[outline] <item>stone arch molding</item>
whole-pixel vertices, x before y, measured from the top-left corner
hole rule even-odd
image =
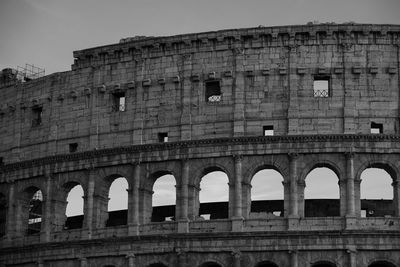
[[[191,184],[195,185],[195,186],[199,187],[202,178],[209,173],[213,172],[214,171],[221,171],[225,173],[228,177],[228,182],[232,184],[233,184],[233,176],[234,172],[232,168],[233,168],[233,164],[232,166],[227,165],[225,160],[221,161],[218,160],[214,162],[200,162],[196,167],[196,168],[193,173]],[[232,160],[233,162],[233,157]]]
[[[385,170],[391,177],[394,183],[395,181],[399,181],[400,168],[395,164],[391,161],[387,160],[371,159],[367,159],[361,163],[355,172],[356,173],[355,178],[357,180],[361,181],[361,175],[366,169],[371,168],[377,168]]]
[[[325,167],[331,170],[335,173],[338,178],[338,182],[341,180],[345,179],[344,171],[337,163],[332,160],[324,158],[315,160],[314,162],[314,158],[310,158],[305,160],[305,165],[301,174],[298,181],[301,182],[305,182],[306,178],[310,172],[317,168],[324,167]]]
[[[266,169],[271,169],[277,171],[283,178],[284,182],[288,180],[289,179],[288,166],[288,162],[286,162],[282,159],[278,158],[279,159],[275,159],[272,157],[268,157],[267,159],[261,158],[257,158],[256,160],[252,160],[252,158],[248,157],[244,163],[245,163],[246,166],[248,163],[248,167],[243,170],[243,182],[250,184],[255,174],[260,171]]]

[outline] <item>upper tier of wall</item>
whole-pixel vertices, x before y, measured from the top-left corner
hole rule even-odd
[[[121,43],[73,52],[75,60],[71,71],[53,74],[24,83],[8,83],[1,88],[0,111],[0,156],[5,164],[51,155],[69,153],[71,144],[77,143],[79,151],[159,142],[159,133],[168,134],[168,141],[194,140],[208,138],[264,135],[263,126],[273,126],[274,135],[303,134],[370,134],[371,123],[378,123],[386,134],[399,134],[399,62],[400,25],[323,24],[317,25],[240,29],[165,37],[122,39]],[[221,102],[208,102],[206,98],[206,85],[207,81],[218,81],[220,86]],[[313,81],[321,77],[329,81],[329,97],[314,97]],[[115,99],[122,94],[126,96],[125,111],[115,110]]]

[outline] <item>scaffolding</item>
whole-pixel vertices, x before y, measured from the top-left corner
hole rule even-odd
[[[31,64],[25,64],[25,67],[22,67],[18,66],[17,69],[17,79],[23,82],[29,81],[35,79],[42,77],[45,75],[45,70],[46,69],[37,67]]]

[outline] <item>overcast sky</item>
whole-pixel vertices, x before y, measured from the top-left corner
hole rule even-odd
[[[155,36],[160,36],[234,28],[298,24],[305,24],[310,21],[342,23],[352,21],[359,23],[400,24],[400,0],[243,0],[125,0],[0,0],[0,68],[24,66],[26,62],[46,69],[46,75],[54,72],[70,70],[73,60],[72,51],[116,43],[122,38],[138,35]]]

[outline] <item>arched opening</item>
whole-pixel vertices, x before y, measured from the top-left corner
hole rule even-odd
[[[129,186],[127,180],[123,177],[119,177],[114,179],[109,188],[108,199],[108,205],[107,209],[108,213],[108,219],[106,223],[106,227],[122,225],[126,225],[127,223],[128,196],[128,191]]]
[[[377,217],[394,216],[393,193],[392,178],[388,172],[383,169],[379,168],[367,168],[362,172],[360,177],[361,181],[360,188],[361,212],[361,217]]]
[[[2,194],[0,192],[0,237],[4,236],[6,232],[6,227],[7,209],[7,204],[6,197]]]
[[[202,177],[200,183],[199,204],[199,216],[206,220],[229,218],[229,187],[228,185],[229,181],[228,177],[225,172],[218,170],[210,170]]]
[[[389,262],[385,261],[376,261],[374,262],[367,267],[396,267],[395,265]]]
[[[64,186],[68,190],[70,187],[66,200],[67,201],[66,210],[65,214],[67,218],[65,222],[64,229],[77,229],[82,228],[84,216],[84,191],[81,185],[74,183],[69,183]]]
[[[259,171],[252,177],[251,184],[251,209],[250,218],[257,216],[263,216],[261,215],[271,216],[284,217],[284,197],[283,178],[281,174],[277,171],[273,169],[264,169]]]
[[[152,222],[173,221],[175,220],[176,198],[176,180],[174,176],[170,174],[165,174],[156,179],[155,183],[153,184],[152,207],[152,215],[151,220]]]
[[[147,267],[167,267],[167,265],[160,263],[154,263],[152,264],[151,264]]]
[[[304,217],[317,217],[340,216],[340,192],[338,184],[339,179],[335,173],[330,169],[326,167],[317,167],[308,173],[305,180],[306,184],[304,191],[304,197],[305,201],[304,206]]]
[[[318,262],[314,264],[313,263],[312,267],[336,267],[336,265],[332,263],[328,262]]]
[[[149,267],[168,267],[164,264],[160,263],[155,263],[148,266]]]
[[[28,195],[31,195],[28,206],[29,207],[28,224],[27,234],[30,235],[40,233],[41,229],[42,218],[43,200],[43,196],[42,191],[32,187],[27,190]]]
[[[198,267],[223,267],[219,264],[214,262],[207,262],[202,264]]]
[[[278,267],[278,265],[276,265],[276,264],[269,261],[264,261],[259,263],[254,267]]]

